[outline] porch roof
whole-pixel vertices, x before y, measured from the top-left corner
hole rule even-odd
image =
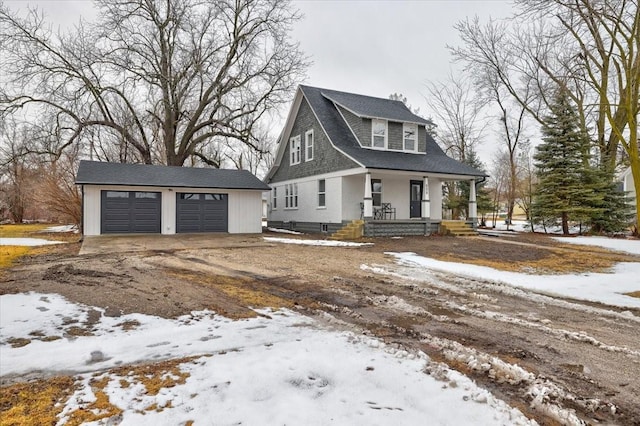
[[[459,175],[474,177],[483,177],[488,175],[481,171],[447,156],[431,136],[427,135],[426,148],[426,154],[418,154],[395,151],[386,151],[363,148],[354,137],[352,132],[329,97],[325,96],[324,91],[331,97],[336,99],[339,92],[307,86],[299,86],[331,141],[340,150],[366,168],[407,171],[412,172]],[[367,97],[368,106],[377,99],[382,104],[389,100]]]

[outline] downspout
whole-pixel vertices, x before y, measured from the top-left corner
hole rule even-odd
[[[83,242],[84,238],[84,202],[85,204],[84,195],[84,185],[80,185],[81,187],[81,220],[79,226],[79,228],[81,236],[80,242]]]

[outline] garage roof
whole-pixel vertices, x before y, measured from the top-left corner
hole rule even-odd
[[[271,188],[247,170],[238,170],[203,168],[197,168],[136,164],[130,164],[88,161],[82,160],[79,166],[76,178],[76,184],[145,186],[162,187],[180,187],[226,189],[247,189],[267,191]]]

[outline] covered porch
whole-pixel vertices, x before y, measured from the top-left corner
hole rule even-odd
[[[476,176],[433,174],[421,174],[407,171],[367,169],[362,174],[343,177],[343,218],[349,220],[363,220],[363,235],[368,236],[427,235],[440,232],[443,221],[443,183],[450,181],[470,181],[469,216],[460,222],[468,223],[473,230],[477,227]]]

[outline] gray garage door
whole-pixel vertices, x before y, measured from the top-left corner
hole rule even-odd
[[[176,218],[176,229],[178,233],[201,232],[228,232],[228,198],[227,194],[178,193],[177,192],[176,206],[177,211]]]
[[[118,233],[161,233],[161,193],[157,192],[129,191],[101,191],[101,234]]]

